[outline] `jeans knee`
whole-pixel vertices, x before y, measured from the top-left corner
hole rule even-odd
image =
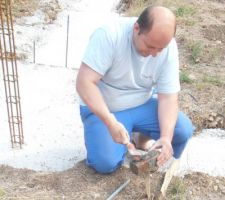
[[[119,160],[111,159],[104,157],[105,158],[100,158],[96,159],[92,162],[87,161],[88,166],[91,166],[92,167],[99,173],[105,174],[114,172],[116,169],[122,165],[123,159]]]
[[[191,121],[187,116],[182,113],[181,114],[180,112],[179,117],[175,130],[174,140],[176,140],[173,142],[178,143],[180,143],[185,142],[192,137],[193,134],[195,129]]]
[[[181,131],[183,134],[182,133],[183,137],[183,138],[185,141],[191,138],[193,134],[194,130],[194,128],[191,122],[190,124],[186,124],[182,129]]]

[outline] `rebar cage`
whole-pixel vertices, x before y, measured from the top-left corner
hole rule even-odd
[[[13,22],[11,10],[11,0],[0,0],[0,56],[2,67],[3,76],[5,91],[6,100],[8,117],[10,136],[12,148],[19,146],[21,148],[24,143],[23,128],[22,119],[21,104],[20,100],[19,83],[18,78],[17,61],[14,36]]]

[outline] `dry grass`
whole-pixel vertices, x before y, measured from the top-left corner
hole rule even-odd
[[[5,194],[5,193],[4,189],[0,188],[0,198],[2,198]]]
[[[33,15],[34,12],[38,9],[39,1],[37,0],[14,0],[12,4],[12,13],[14,17],[14,18],[18,18],[26,16],[30,16]]]
[[[50,0],[43,2],[42,2],[38,0],[14,0],[14,2],[12,4],[12,13],[15,19],[27,16],[32,16],[37,10],[38,9],[42,11],[45,16],[45,23],[52,23],[57,19],[57,15],[60,10],[61,9],[59,5],[58,0]]]

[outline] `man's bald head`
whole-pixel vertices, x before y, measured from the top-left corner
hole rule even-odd
[[[170,42],[174,36],[176,29],[176,22],[174,14],[167,8],[158,6],[155,6],[151,7],[147,7],[142,13],[135,24],[134,23],[133,34],[133,40],[136,50],[143,56],[148,56],[150,55],[155,56],[163,50]]]
[[[174,34],[175,36],[176,28],[176,21],[175,16],[172,12],[172,11],[165,7],[157,6],[150,6],[144,9],[144,10],[139,17],[137,21],[138,25],[139,23],[140,32],[139,34],[143,33],[147,33],[153,29],[162,30],[168,31]]]

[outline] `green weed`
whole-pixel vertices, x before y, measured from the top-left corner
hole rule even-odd
[[[182,183],[182,179],[176,179],[174,183],[171,186],[170,190],[168,191],[168,195],[170,200],[185,200],[186,198],[185,199],[185,194],[186,188],[183,182]]]
[[[181,17],[190,16],[196,13],[196,10],[194,8],[190,7],[180,6],[182,7],[178,7],[175,11],[176,18],[177,17]]]
[[[184,71],[180,71],[180,79],[181,83],[192,83],[193,81],[189,76],[189,74],[188,73]]]
[[[203,49],[202,45],[198,40],[197,42],[193,41],[191,42],[187,45],[187,46],[189,50],[191,59],[191,61],[195,64],[199,62],[201,58]]]
[[[218,78],[220,77],[214,76],[209,76],[205,75],[202,77],[202,81],[206,83],[209,83],[216,86],[222,86],[223,84],[223,82]]]
[[[182,22],[185,26],[192,26],[196,25],[196,21],[195,21],[192,19],[188,19],[190,18],[186,19],[183,19]]]
[[[217,60],[221,55],[221,52],[219,48],[218,50],[218,48],[214,46],[215,47],[211,46],[213,47],[208,47],[206,50],[205,54],[204,59],[205,60],[208,62],[212,62]]]
[[[185,25],[186,26],[194,26],[196,23],[195,17],[194,19],[193,16],[196,12],[196,9],[192,7],[188,7],[184,5],[181,6],[176,8],[174,12],[177,18],[178,23],[181,24]]]
[[[131,7],[127,10],[126,15],[129,16],[139,16],[140,14],[143,10],[146,5],[146,0],[140,0],[138,1],[133,1]]]
[[[1,188],[0,189],[0,200],[1,198],[2,197],[6,194],[4,190]]]
[[[197,82],[195,85],[195,88],[200,91],[205,89],[209,86],[207,85],[209,84],[201,82]]]

